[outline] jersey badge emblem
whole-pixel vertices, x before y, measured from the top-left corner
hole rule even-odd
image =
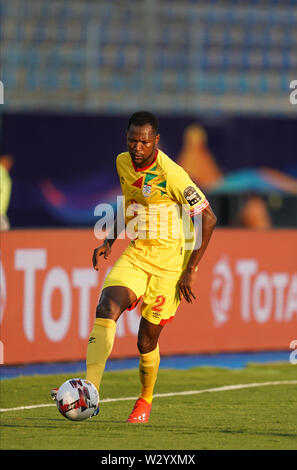
[[[144,197],[148,197],[150,196],[152,187],[150,185],[144,184],[142,191],[142,193]]]

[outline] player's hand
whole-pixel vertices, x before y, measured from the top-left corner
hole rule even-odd
[[[193,287],[195,276],[195,271],[193,270],[188,270],[186,269],[179,280],[178,285],[180,300],[183,298],[189,303],[192,303],[196,298],[193,292]]]
[[[111,246],[107,239],[105,239],[102,245],[101,245],[94,250],[92,260],[93,265],[94,269],[98,271],[99,269],[99,258],[102,254],[106,260],[107,259],[111,252]]]

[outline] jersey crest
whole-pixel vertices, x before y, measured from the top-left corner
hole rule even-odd
[[[144,184],[142,191],[143,196],[145,197],[149,197],[151,195],[151,191],[152,187],[150,185],[146,184]]]

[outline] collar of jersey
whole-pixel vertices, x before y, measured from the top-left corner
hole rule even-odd
[[[131,158],[131,161],[132,165],[136,173],[137,172],[141,172],[147,170],[153,166],[156,161],[158,153],[158,149],[156,149],[156,150],[153,162],[149,165],[145,167],[139,168],[136,167],[133,162]]]

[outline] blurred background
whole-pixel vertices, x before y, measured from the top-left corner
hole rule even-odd
[[[0,106],[1,116],[0,141],[1,165],[1,228],[6,229],[34,227],[91,227],[95,224],[94,207],[101,202],[114,202],[120,189],[115,169],[115,156],[126,149],[125,132],[128,118],[133,112],[144,109],[155,113],[160,121],[161,149],[185,168],[211,201],[220,227],[244,227],[261,229],[297,226],[297,155],[296,146],[297,124],[297,105],[290,100],[292,81],[297,79],[297,0],[225,0],[221,1],[169,0],[0,0],[0,19],[1,59],[0,78],[4,86],[4,104]]]

